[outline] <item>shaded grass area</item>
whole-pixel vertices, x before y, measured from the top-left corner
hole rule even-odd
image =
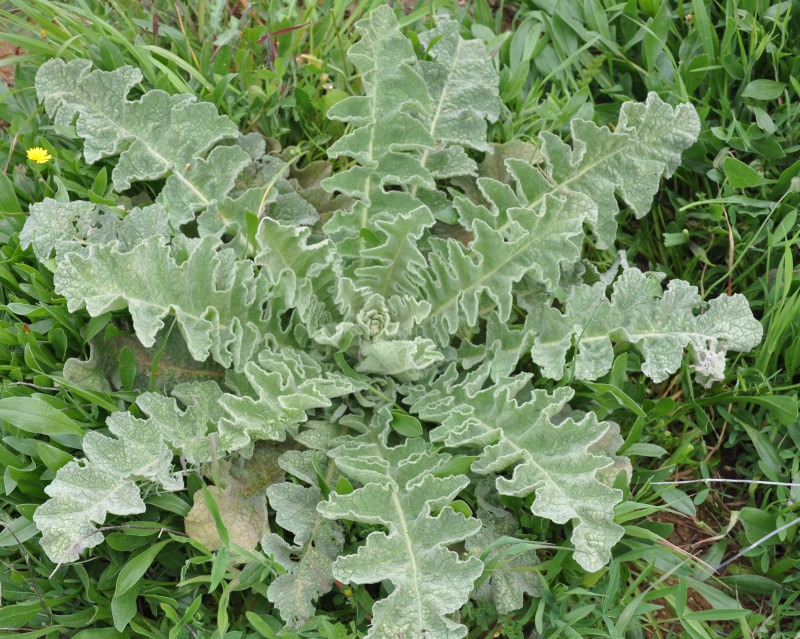
[[[544,594],[513,615],[501,618],[492,607],[469,605],[461,613],[472,637],[795,637],[800,629],[798,526],[792,525],[764,539],[798,517],[798,486],[748,483],[655,484],[703,477],[760,480],[782,484],[800,483],[800,426],[796,409],[800,367],[797,206],[800,199],[800,10],[791,2],[748,1],[526,2],[491,4],[482,0],[462,6],[437,1],[404,6],[403,24],[412,32],[441,7],[461,19],[464,32],[487,41],[498,66],[507,114],[492,128],[493,141],[534,140],[542,129],[569,135],[568,121],[575,116],[612,124],[622,102],[656,91],[661,97],[696,104],[704,131],[646,219],[621,218],[620,243],[631,263],[695,283],[707,297],[729,291],[745,293],[765,327],[764,344],[730,363],[728,382],[705,391],[692,384],[688,370],[655,387],[627,373],[638,368],[634,354],[620,352],[605,393],[584,386],[577,401],[620,423],[636,469],[630,491],[616,516],[627,532],[608,567],[592,575],[581,571],[566,549],[546,550],[538,567]],[[50,57],[87,57],[106,71],[130,63],[143,70],[143,87],[193,93],[233,119],[243,131],[259,131],[283,147],[298,147],[301,165],[325,158],[326,147],[344,131],[324,113],[338,100],[361,89],[344,55],[355,37],[352,24],[378,2],[234,3],[28,2],[9,0],[0,4],[0,26],[5,41],[22,52],[2,61],[15,67],[13,80],[0,95],[0,211],[0,366],[3,397],[35,394],[72,418],[100,428],[107,412],[125,408],[136,395],[131,387],[104,394],[67,384],[61,374],[65,359],[86,355],[91,336],[127,332],[119,318],[71,315],[53,291],[52,275],[18,247],[16,236],[29,204],[47,197],[109,201],[108,166],[83,164],[73,133],[50,125],[36,99],[32,81],[37,67]],[[107,542],[83,563],[56,567],[40,556],[31,517],[55,471],[69,461],[80,443],[69,434],[42,439],[4,424],[0,455],[3,477],[0,528],[0,630],[0,636],[206,637],[225,620],[231,637],[362,637],[377,587],[339,588],[322,600],[318,615],[300,631],[283,630],[264,593],[276,569],[263,555],[238,568],[183,535],[183,519],[203,478],[189,474],[187,495],[150,494],[141,521],[117,521],[106,527]],[[521,511],[522,537],[560,544],[567,537],[564,530]],[[142,567],[140,583],[125,596],[117,590],[121,570]],[[57,160],[43,168],[26,160],[25,148],[45,146]],[[119,634],[111,621],[121,611],[130,613],[130,626]],[[590,248],[592,260],[609,267],[615,255]],[[169,543],[151,557],[146,551],[162,540]],[[712,569],[734,558],[718,575]]]

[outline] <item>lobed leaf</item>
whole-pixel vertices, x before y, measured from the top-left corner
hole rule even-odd
[[[576,287],[567,299],[563,313],[549,306],[543,306],[528,318],[536,333],[531,355],[547,377],[562,378],[567,353],[573,344],[577,347],[574,362],[576,378],[594,380],[610,370],[613,358],[612,341],[625,341],[636,346],[644,356],[642,371],[655,382],[661,382],[681,366],[684,349],[690,347],[701,382],[709,384],[724,378],[725,354],[729,351],[748,351],[761,341],[762,327],[752,314],[745,298],[741,295],[721,296],[711,301],[706,312],[696,316],[693,311],[702,304],[696,288],[680,280],[671,281],[663,293],[660,282],[664,275],[627,268],[615,283],[610,298],[606,297],[606,286],[603,282]]]
[[[614,246],[617,228],[616,217],[618,213],[617,193],[639,219],[648,213],[662,178],[669,178],[680,163],[681,154],[694,143],[700,133],[700,121],[694,107],[689,104],[681,104],[674,108],[665,103],[654,93],[649,93],[644,103],[629,102],[622,105],[617,125],[613,131],[582,119],[573,119],[570,125],[572,148],[550,132],[541,132],[542,153],[547,165],[546,173],[536,176],[523,161],[510,159],[507,166],[521,180],[523,174],[530,177],[524,181],[530,208],[542,206],[546,194],[580,192],[592,199],[597,207],[596,221],[593,225],[600,249]]]
[[[169,232],[168,220],[162,205],[154,204],[141,208],[135,208],[122,217],[123,211],[83,201],[63,202],[48,198],[31,205],[30,213],[20,234],[20,245],[24,248],[31,247],[37,258],[43,262],[55,254],[58,261],[68,252],[81,252],[86,244],[106,244],[117,242],[121,250],[129,250],[147,238],[165,235]]]
[[[252,263],[235,260],[232,249],[221,249],[219,239],[208,236],[194,243],[184,261],[179,262],[163,237],[153,236],[142,241],[125,253],[115,244],[90,246],[82,253],[67,253],[54,278],[56,291],[67,299],[68,309],[73,312],[83,307],[93,316],[124,308],[130,312],[137,337],[146,348],[153,345],[157,334],[164,326],[164,318],[174,311],[177,325],[189,351],[196,360],[203,361],[211,355],[216,362],[226,367],[232,365],[239,370],[250,360],[258,346],[266,323],[261,316],[259,303],[267,298],[268,284],[264,277],[256,275]]]
[[[325,518],[347,519],[388,528],[388,533],[372,532],[356,554],[339,557],[333,565],[333,576],[346,583],[376,583],[387,579],[394,586],[391,594],[374,605],[368,639],[394,639],[398,636],[460,638],[466,636],[467,628],[447,617],[465,603],[483,566],[475,556],[463,561],[447,547],[478,533],[480,521],[466,518],[446,505],[470,483],[466,476],[434,477],[433,472],[448,460],[449,456],[430,452],[422,439],[410,439],[400,446],[388,447],[384,436],[374,443],[347,444],[329,452],[341,471],[364,485],[347,495],[333,493],[316,508]],[[390,417],[388,410],[382,410],[378,424],[386,424]]]
[[[473,592],[473,598],[480,602],[492,601],[500,614],[507,614],[522,607],[524,594],[536,597],[542,596],[541,580],[535,567],[540,563],[535,550],[524,550],[520,552],[515,547],[526,543],[513,537],[519,529],[519,523],[514,515],[506,510],[493,490],[493,481],[487,479],[481,481],[476,488],[476,497],[478,504],[476,513],[482,524],[481,530],[468,540],[468,551],[473,554],[481,555],[486,552],[487,579]]]
[[[333,563],[342,552],[344,537],[340,524],[323,518],[316,508],[323,499],[315,477],[301,471],[301,478],[311,482],[311,487],[289,482],[274,484],[267,489],[270,504],[276,512],[276,523],[294,535],[294,545],[290,545],[275,533],[269,533],[261,539],[262,550],[272,555],[288,571],[271,582],[267,592],[268,598],[274,603],[289,626],[299,627],[315,614],[317,599],[331,590],[334,582],[332,571]],[[294,470],[294,463],[288,463],[287,467]],[[299,451],[293,451],[295,459]]]
[[[141,73],[130,66],[110,71],[90,70],[91,63],[85,60],[64,61],[52,58],[37,70],[35,86],[38,98],[57,125],[70,126],[75,118],[77,134],[84,139],[84,156],[91,164],[102,158],[119,155],[119,161],[112,174],[113,187],[119,192],[128,189],[133,182],[168,178],[162,197],[168,213],[181,223],[191,220],[191,211],[199,210],[224,197],[230,190],[239,171],[250,161],[245,151],[236,146],[220,147],[203,157],[218,142],[239,137],[236,125],[226,117],[218,115],[216,107],[212,103],[196,102],[194,96],[186,94],[172,96],[161,90],[148,91],[139,100],[129,101],[126,96],[142,79]]]
[[[307,410],[331,406],[331,398],[347,396],[363,386],[335,370],[328,364],[323,364],[307,353],[285,346],[278,351],[266,349],[259,353],[257,360],[246,364],[239,384],[242,395],[225,394],[219,402],[228,415],[219,424],[220,442],[223,450],[238,450],[245,447],[252,440],[285,440],[287,428],[306,422],[308,418]]]
[[[463,322],[470,326],[476,326],[483,293],[496,304],[499,320],[506,321],[509,317],[513,301],[512,287],[529,272],[534,279],[543,283],[551,290],[557,286],[561,276],[561,266],[579,260],[584,235],[583,224],[590,212],[585,196],[566,198],[547,195],[542,213],[518,207],[509,210],[509,219],[515,230],[513,240],[506,240],[502,233],[478,218],[471,222],[475,237],[467,249],[457,240],[430,239],[431,251],[428,256],[429,265],[423,290],[432,307],[428,319],[440,342],[456,332]]]
[[[439,378],[410,391],[407,399],[422,419],[441,423],[430,432],[431,441],[444,443],[448,447],[473,447],[479,456],[472,466],[472,471],[482,474],[513,472],[510,479],[498,477],[495,485],[500,494],[522,497],[536,494],[530,510],[535,514],[561,524],[574,521],[572,540],[576,550],[575,559],[585,570],[596,571],[609,561],[611,548],[622,537],[623,528],[614,522],[614,508],[622,499],[622,492],[609,486],[601,472],[617,463],[608,452],[608,435],[618,432],[616,425],[598,421],[593,412],[579,418],[562,416],[574,392],[568,388],[558,388],[551,393],[538,389],[530,390],[530,400],[519,403],[515,397],[525,388],[528,393],[529,375],[520,375],[502,379],[486,388],[482,388],[489,375],[489,365],[484,365],[461,379],[452,365]],[[611,438],[618,448],[622,442],[617,435]]]
[[[82,463],[74,461],[59,469],[54,480],[44,490],[51,497],[34,512],[34,521],[42,534],[41,546],[53,562],[70,562],[78,559],[81,551],[102,543],[103,537],[94,524],[103,524],[108,514],[128,515],[145,512],[145,506],[136,482],[145,481],[159,484],[163,489],[173,491],[183,488],[182,476],[172,470],[173,448],[181,450],[190,462],[204,461],[210,457],[210,442],[206,432],[209,424],[219,420],[219,410],[216,405],[222,393],[214,382],[185,384],[176,388],[174,394],[188,403],[185,412],[179,409],[175,399],[152,393],[139,395],[137,403],[149,417],[143,420],[124,412],[113,413],[106,421],[112,437],[91,430],[84,436],[83,447],[86,457]]]

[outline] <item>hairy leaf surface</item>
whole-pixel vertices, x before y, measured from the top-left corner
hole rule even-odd
[[[315,477],[310,473],[296,471],[297,463],[286,458],[285,467],[313,485],[308,486],[287,482],[271,485],[267,491],[271,507],[276,511],[276,521],[281,527],[294,535],[294,546],[288,543],[275,533],[269,533],[261,539],[262,550],[273,556],[288,572],[276,578],[269,586],[267,596],[276,606],[288,625],[296,627],[305,623],[315,612],[315,604],[319,597],[330,591],[334,581],[332,571],[333,564],[342,551],[344,539],[341,525],[337,522],[326,519],[317,511],[317,506],[323,499]],[[309,459],[311,451],[305,451],[304,465],[313,465],[313,460]],[[289,456],[297,459],[298,453]]]
[[[221,249],[218,239],[208,236],[195,243],[184,261],[179,263],[162,238],[156,236],[145,239],[125,253],[113,245],[92,245],[84,253],[68,253],[55,276],[55,290],[66,297],[70,312],[85,307],[92,317],[123,308],[129,309],[137,336],[145,347],[153,346],[156,334],[163,328],[166,316],[174,312],[178,327],[192,356],[201,362],[211,355],[220,365],[241,368],[252,356],[259,343],[264,323],[257,301],[264,300],[268,289],[267,280],[255,274],[252,262],[236,261],[231,249]]]
[[[622,536],[622,528],[613,522],[614,508],[622,499],[622,492],[612,488],[598,478],[598,472],[615,464],[611,456],[598,453],[595,447],[616,425],[599,421],[592,412],[581,418],[561,417],[574,393],[570,388],[559,388],[551,393],[537,389],[530,391],[530,400],[519,402],[515,397],[529,385],[529,376],[523,375],[502,379],[487,388],[482,388],[489,374],[489,367],[485,365],[460,379],[454,366],[433,382],[411,391],[407,398],[421,418],[442,424],[430,432],[431,440],[452,447],[474,447],[480,456],[471,469],[480,474],[514,471],[511,478],[497,477],[496,488],[502,494],[522,497],[536,493],[531,509],[534,514],[562,523],[574,520],[572,539],[576,549],[576,561],[589,571],[597,570],[610,560],[610,549]]]
[[[631,471],[617,424],[602,420],[584,395],[573,409],[572,379],[598,379],[610,371],[616,344],[628,342],[642,354],[643,373],[659,382],[679,369],[686,349],[701,385],[725,379],[725,354],[751,349],[762,331],[740,294],[703,303],[692,285],[627,268],[623,254],[603,273],[583,246],[612,250],[621,205],[640,217],[648,212],[661,179],[669,177],[698,133],[698,117],[689,105],[670,106],[651,94],[643,104],[624,104],[615,128],[574,119],[568,142],[542,131],[538,144],[489,144],[489,126],[503,115],[495,63],[483,40],[462,38],[460,24],[440,16],[431,30],[417,22],[409,39],[390,5],[380,5],[355,25],[361,40],[347,53],[364,89],[332,105],[326,115],[344,124],[343,134],[327,148],[332,162],[305,163],[307,145],[284,150],[259,133],[242,134],[210,104],[144,87],[136,69],[92,70],[88,61],[49,61],[37,73],[36,92],[58,127],[75,127],[88,162],[113,162],[113,192],[100,193],[103,204],[49,200],[33,205],[19,239],[51,271],[70,312],[105,317],[86,326],[93,337],[89,361],[67,361],[61,381],[77,389],[102,389],[121,403],[135,398],[138,408],[107,417],[107,429],[89,430],[83,441],[84,457],[61,467],[34,516],[48,558],[71,561],[103,539],[97,528],[110,516],[145,512],[141,489],[181,490],[187,467],[212,468],[214,497],[232,542],[253,552],[257,542],[282,570],[262,586],[286,625],[300,627],[316,616],[318,603],[335,581],[375,585],[369,639],[462,639],[468,632],[456,615],[471,595],[507,614],[541,592],[532,537],[506,504],[526,504],[533,516],[570,526],[575,560],[587,571],[602,569],[624,530],[613,519]],[[198,497],[186,529],[210,548],[223,544],[205,500]],[[289,480],[263,477],[278,455]],[[450,505],[458,497],[477,507],[477,519]],[[547,543],[564,543],[559,527],[546,525]]]
[[[143,420],[122,412],[112,414],[106,422],[113,438],[91,430],[84,436],[83,446],[86,458],[83,462],[71,462],[59,470],[46,491],[51,498],[35,511],[34,520],[42,535],[42,547],[53,562],[76,561],[82,550],[98,545],[104,537],[93,525],[104,523],[107,514],[127,515],[144,512],[145,508],[136,481],[156,482],[165,490],[174,491],[183,488],[183,478],[172,469],[173,448],[181,450],[190,462],[197,463],[209,459],[211,445],[206,430],[221,417],[217,405],[222,392],[214,382],[188,384],[177,387],[173,394],[189,407],[184,411],[180,410],[175,400],[156,393],[146,393],[139,396],[137,403],[149,417]]]
[[[617,193],[639,219],[648,213],[662,177],[669,178],[679,164],[682,152],[694,143],[700,131],[700,121],[692,105],[682,104],[674,108],[665,103],[654,93],[650,93],[644,103],[626,103],[621,108],[618,122],[613,132],[606,127],[600,127],[589,121],[576,119],[571,122],[572,148],[552,133],[544,132],[540,135],[543,155],[547,163],[547,176],[527,180],[529,207],[541,206],[546,193],[578,191],[585,194],[597,204],[597,217],[594,227],[600,248],[612,246],[615,240],[617,227],[616,216],[619,210],[616,198]],[[518,160],[509,160],[509,169],[519,177],[523,171],[530,173],[528,165]]]
[[[519,523],[514,515],[506,510],[493,490],[493,481],[484,479],[477,485],[476,494],[478,505],[476,514],[483,524],[481,530],[468,540],[467,549],[473,554],[487,553],[486,564],[489,575],[472,595],[479,602],[492,601],[500,614],[507,614],[523,606],[524,595],[541,596],[542,592],[540,578],[536,569],[539,559],[534,550],[521,550],[517,547],[525,543],[521,540],[516,540],[513,536],[519,529]]]
[[[696,288],[683,281],[673,280],[662,293],[661,274],[643,273],[636,269],[626,269],[616,283],[610,297],[606,297],[606,286],[602,282],[589,286],[584,285],[575,289],[567,300],[565,313],[544,306],[529,319],[537,334],[532,350],[533,360],[542,367],[543,375],[557,379],[563,376],[566,355],[573,343],[577,345],[575,359],[575,376],[581,379],[595,379],[610,370],[613,358],[612,339],[634,344],[644,355],[642,371],[655,382],[661,382],[680,367],[685,347],[690,347],[695,359],[695,365],[704,383],[723,379],[725,355],[728,351],[748,351],[761,341],[762,331],[760,323],[754,319],[746,301],[741,295],[721,296],[711,301],[707,311],[699,316],[693,311],[701,305],[701,299]],[[714,358],[713,366],[702,367],[707,358]]]
[[[138,100],[128,101],[127,94],[143,78],[137,69],[125,67],[112,71],[90,70],[91,64],[84,60],[63,61],[54,58],[41,66],[36,75],[36,91],[48,114],[61,126],[70,126],[77,115],[77,134],[85,140],[84,153],[87,161],[93,163],[102,158],[119,155],[119,161],[112,174],[115,190],[127,190],[133,182],[168,177],[162,197],[174,219],[185,222],[192,218],[186,212],[200,209],[225,196],[233,186],[236,175],[251,160],[243,150],[234,146],[216,148],[204,159],[203,154],[222,140],[239,136],[235,123],[218,114],[213,104],[195,101],[194,96],[185,94],[173,96],[158,90],[148,92]]]
[[[384,439],[378,442],[345,445],[331,451],[330,455],[345,474],[364,485],[347,495],[332,493],[327,501],[318,506],[319,513],[329,518],[354,520],[387,528],[389,533],[372,532],[356,554],[339,557],[333,567],[334,576],[341,581],[351,583],[375,583],[388,579],[394,586],[393,592],[374,606],[372,623],[368,637],[372,639],[394,639],[398,636],[457,638],[464,637],[468,629],[447,617],[465,603],[483,566],[475,556],[463,561],[447,547],[474,535],[480,528],[480,521],[466,518],[446,505],[470,482],[465,476],[435,477],[432,473],[447,460],[449,456],[428,452],[426,443],[416,438],[399,446],[387,447]],[[385,412],[381,420],[385,422],[388,416]]]

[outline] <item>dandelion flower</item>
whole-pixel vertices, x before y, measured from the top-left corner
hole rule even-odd
[[[32,161],[41,164],[45,163],[52,159],[52,157],[46,149],[39,147],[34,147],[27,150],[27,158]]]

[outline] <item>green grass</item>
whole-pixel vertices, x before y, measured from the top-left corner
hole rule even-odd
[[[704,131],[646,219],[621,219],[621,245],[631,263],[695,283],[707,298],[730,290],[746,294],[765,327],[762,347],[730,363],[731,382],[706,391],[691,384],[689,370],[655,388],[628,374],[624,355],[608,380],[644,411],[638,416],[609,393],[599,395],[586,386],[580,398],[620,424],[634,462],[634,481],[617,517],[627,532],[606,569],[587,576],[562,548],[541,551],[542,595],[506,619],[490,607],[469,605],[462,612],[471,637],[590,637],[795,638],[800,630],[799,525],[790,526],[729,564],[720,576],[708,571],[799,516],[800,488],[759,484],[659,485],[654,482],[705,477],[800,483],[800,433],[797,392],[800,387],[800,260],[797,210],[800,199],[800,11],[796,4],[751,0],[713,2],[669,0],[489,3],[479,0],[463,7],[421,1],[402,21],[412,31],[440,7],[452,10],[468,32],[487,41],[500,71],[507,114],[491,129],[494,141],[533,141],[542,129],[567,133],[570,117],[593,117],[600,123],[615,123],[620,104],[655,90],[661,97],[696,104]],[[215,22],[212,2],[57,2],[8,0],[0,4],[0,32],[25,52],[4,62],[16,65],[13,86],[0,92],[0,160],[6,168],[0,179],[0,397],[37,395],[73,419],[100,427],[107,412],[128,407],[131,392],[96,393],[66,383],[60,372],[66,358],[86,355],[93,334],[126,330],[115,318],[70,314],[53,289],[52,274],[18,246],[16,237],[29,204],[45,197],[102,200],[111,197],[107,166],[82,163],[77,139],[50,124],[36,101],[32,82],[37,67],[50,57],[88,57],[103,70],[131,63],[143,71],[143,87],[193,93],[236,121],[243,131],[259,131],[282,147],[298,147],[302,165],[325,158],[325,149],[343,130],[324,117],[327,107],[361,88],[344,54],[355,38],[352,24],[378,2],[258,2],[241,17],[242,4],[230,2]],[[324,599],[320,614],[299,632],[285,630],[263,594],[276,568],[262,555],[237,568],[183,535],[183,519],[204,479],[190,474],[187,494],[148,496],[148,511],[137,521],[124,520],[106,527],[107,542],[87,561],[57,568],[39,554],[31,517],[55,471],[80,447],[72,435],[40,439],[7,424],[0,426],[0,505],[0,637],[212,637],[213,628],[228,627],[228,637],[363,637],[374,591],[340,587]],[[557,541],[563,531],[519,511],[528,537]],[[121,571],[140,566],[142,577],[127,595],[116,594]],[[36,145],[48,148],[56,160],[42,168],[26,160],[24,150]],[[215,37],[225,38],[230,9],[235,10],[242,36],[215,48]],[[132,623],[123,635],[113,630],[112,613],[128,609]],[[595,250],[595,261],[609,266],[614,256]]]

